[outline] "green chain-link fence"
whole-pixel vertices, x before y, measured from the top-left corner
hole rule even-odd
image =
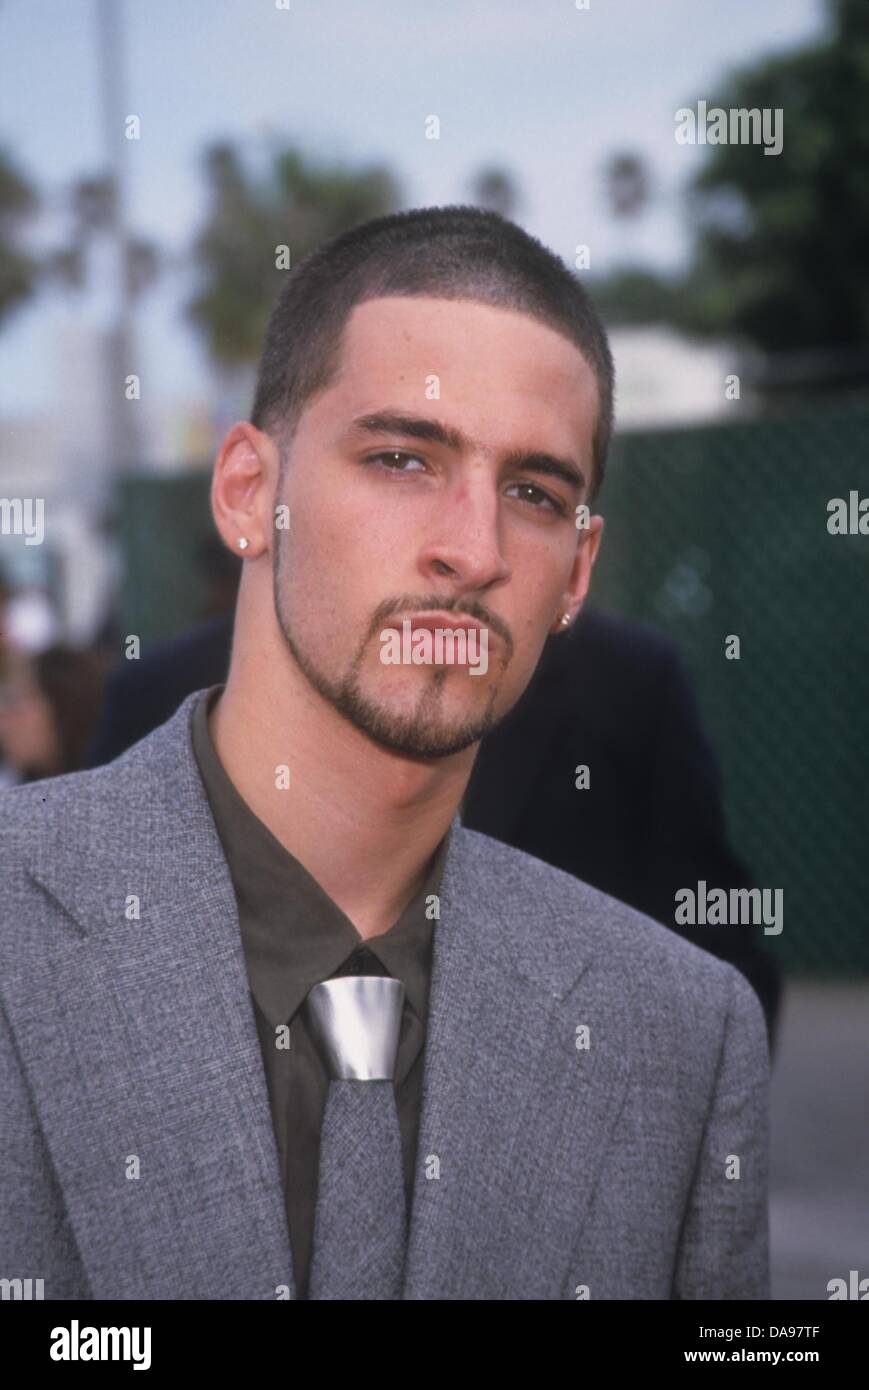
[[[120,541],[124,564],[121,610],[122,632],[139,636],[143,650],[155,642],[182,632],[200,619],[207,596],[206,577],[199,557],[202,544],[216,534],[209,506],[210,470],[200,469],[179,474],[134,475],[122,480],[120,499]]]
[[[869,496],[869,410],[839,414],[627,435],[617,443],[599,504],[607,525],[591,588],[597,603],[662,627],[677,640],[692,674],[724,771],[727,815],[734,843],[750,865],[758,886],[783,889],[783,932],[764,941],[791,969],[834,974],[869,970],[869,535],[831,535],[827,529],[829,499]],[[733,633],[741,639],[740,660],[725,659],[725,639]]]

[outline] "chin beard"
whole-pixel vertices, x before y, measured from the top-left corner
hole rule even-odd
[[[483,712],[463,721],[445,725],[433,718],[440,690],[447,673],[436,672],[432,684],[426,689],[412,714],[396,714],[383,705],[366,698],[351,674],[335,691],[323,692],[337,710],[355,726],[384,748],[410,758],[429,759],[445,757],[460,752],[477,742],[494,728],[498,721],[493,713],[496,691],[492,691]]]
[[[493,689],[483,712],[452,726],[444,726],[435,718],[440,692],[450,672],[432,667],[432,680],[423,692],[413,714],[398,714],[364,694],[357,678],[364,654],[364,645],[343,678],[334,682],[316,668],[294,643],[277,591],[275,609],[278,624],[287,647],[299,669],[313,688],[347,720],[381,747],[409,758],[429,759],[449,756],[462,751],[489,733],[501,721],[494,711],[497,690]]]

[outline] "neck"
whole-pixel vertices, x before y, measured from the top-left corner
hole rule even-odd
[[[228,683],[209,718],[210,733],[220,761],[241,797],[281,844],[302,863],[366,939],[390,929],[424,881],[432,859],[457,810],[469,778],[479,744],[443,759],[415,760],[380,747],[336,711],[306,680],[287,651],[277,661],[246,663],[236,641]],[[289,784],[278,776],[281,768],[289,769]]]

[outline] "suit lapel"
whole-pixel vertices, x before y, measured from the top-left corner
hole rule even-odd
[[[65,911],[20,982],[7,981],[15,1030],[93,1294],[96,1298],[275,1299],[278,1287],[294,1294],[289,1239],[265,1078],[246,974],[234,892],[189,744],[190,696],[172,720],[99,776],[112,786],[115,826],[94,823],[90,847],[73,862],[48,803],[47,834],[30,875]],[[140,920],[124,916],[131,894],[139,899]]]
[[[486,841],[461,830],[452,837],[441,893],[441,919],[435,931],[421,1121],[404,1293],[405,1299],[547,1299],[572,1296],[576,1285],[585,1282],[579,1235],[607,1145],[627,1092],[630,1053],[625,1036],[614,1037],[610,1020],[619,1013],[593,960],[583,954],[581,919],[569,924],[573,939],[565,938],[564,923],[548,920],[545,901],[509,881],[515,862],[500,876]],[[580,1052],[575,1043],[579,1025],[589,1026],[592,1046]]]

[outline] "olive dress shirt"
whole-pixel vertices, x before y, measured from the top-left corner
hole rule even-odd
[[[194,750],[235,891],[243,949],[262,1054],[283,1183],[297,1297],[307,1297],[317,1186],[320,1130],[330,1078],[300,1007],[312,987],[325,979],[350,974],[386,974],[402,980],[406,989],[394,1083],[402,1144],[408,1215],[411,1207],[421,1097],[434,920],[428,907],[431,896],[438,895],[449,841],[449,830],[432,856],[425,881],[390,930],[365,942],[353,924],[299,861],[283,847],[240,796],[217,757],[207,720],[224,687],[217,685],[204,692],[193,711],[192,732]]]

